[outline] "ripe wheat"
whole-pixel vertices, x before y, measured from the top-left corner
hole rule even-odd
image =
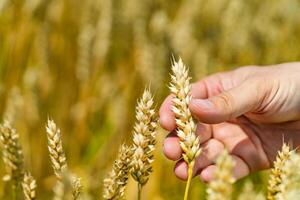
[[[82,188],[80,181],[80,179],[70,173],[67,166],[66,157],[63,149],[60,129],[56,125],[53,120],[48,120],[46,128],[48,143],[48,148],[51,161],[54,172],[58,180],[54,188],[54,200],[69,199],[71,198],[76,200],[79,196]]]
[[[114,163],[112,171],[108,174],[108,177],[104,179],[103,198],[107,200],[112,200],[119,199],[123,197],[129,174],[131,157],[131,148],[124,144],[120,147],[119,151],[118,156]]]
[[[36,199],[36,181],[33,177],[29,172],[26,172],[24,175],[24,176],[22,184],[23,191],[24,195],[24,199],[27,200],[32,200]]]
[[[227,200],[231,199],[232,191],[232,184],[234,180],[232,173],[234,163],[232,159],[226,150],[224,150],[219,156],[217,159],[216,164],[217,167],[214,173],[214,179],[209,183],[207,191],[208,196],[207,199],[210,200]]]
[[[48,120],[47,126],[46,127],[48,143],[48,148],[50,157],[52,164],[53,169],[56,176],[60,179],[63,172],[67,170],[67,166],[65,153],[64,153],[62,145],[61,134],[59,127],[58,129],[57,127],[53,120]]]
[[[15,186],[20,183],[21,183],[23,178],[24,172],[24,166],[23,153],[21,147],[19,143],[19,136],[15,129],[14,129],[8,121],[4,121],[4,123],[0,125],[0,140],[2,144],[2,157],[6,167],[8,174],[9,175],[5,176],[6,180],[11,180],[13,181]]]
[[[200,155],[201,151],[200,144],[200,139],[195,134],[196,129],[196,125],[190,111],[188,107],[192,97],[190,94],[191,90],[190,79],[191,79],[188,75],[188,70],[181,60],[181,59],[177,62],[173,59],[171,80],[170,87],[171,93],[174,94],[172,111],[174,112],[176,120],[177,130],[177,134],[180,139],[180,145],[183,151],[182,155],[184,160],[188,165],[188,180],[185,195],[185,199],[187,199],[191,180],[193,173],[193,169],[196,157]]]
[[[136,122],[134,128],[132,153],[133,151],[131,166],[131,174],[134,179],[138,184],[138,195],[140,199],[141,191],[142,187],[146,184],[149,179],[149,177],[152,172],[153,152],[155,148],[156,140],[157,119],[154,107],[154,103],[153,98],[149,90],[146,89],[143,94],[141,99],[138,102],[136,109]]]
[[[291,153],[292,152],[289,146],[285,144],[283,144],[281,151],[279,151],[275,161],[274,162],[274,166],[271,170],[271,173],[269,179],[268,186],[268,190],[267,199],[270,200],[275,200],[277,195],[282,192],[280,186],[282,183],[283,168],[286,162],[290,159]]]

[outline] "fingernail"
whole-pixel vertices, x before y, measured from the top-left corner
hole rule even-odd
[[[198,107],[201,107],[203,109],[210,109],[214,108],[214,105],[210,100],[206,99],[192,99],[191,102],[191,104],[193,104]]]

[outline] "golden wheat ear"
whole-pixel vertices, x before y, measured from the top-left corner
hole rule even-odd
[[[58,180],[54,188],[54,199],[58,200],[63,199],[69,199],[72,195],[72,199],[78,199],[82,189],[81,183],[79,178],[69,172],[68,169],[66,157],[63,148],[60,128],[59,130],[54,121],[49,119],[47,123],[46,130],[47,134],[48,146],[49,154],[53,169],[56,176]]]
[[[237,200],[264,200],[266,199],[262,192],[258,191],[257,192],[254,188],[253,182],[249,181],[247,181],[243,187],[242,191],[239,194]]]
[[[152,167],[152,162],[154,161],[154,157],[153,153],[155,149],[156,140],[157,122],[157,117],[154,106],[154,102],[153,97],[149,90],[145,89],[143,93],[142,98],[138,101],[136,109],[136,122],[134,126],[133,138],[133,142],[132,153],[133,151],[131,166],[131,174],[133,178],[138,184],[138,198],[140,198],[141,194],[142,187],[149,181],[149,177],[153,170]]]
[[[270,200],[275,200],[277,195],[282,192],[280,186],[282,183],[282,177],[284,172],[283,169],[285,164],[290,158],[292,152],[289,145],[288,145],[284,143],[281,150],[278,153],[275,161],[274,162],[273,167],[271,170],[271,171],[268,183],[268,190],[267,199]]]
[[[24,195],[24,199],[27,200],[32,200],[36,199],[36,181],[33,177],[29,172],[25,172],[23,180],[22,185]]]
[[[213,180],[209,183],[207,190],[207,200],[227,200],[231,199],[232,191],[234,179],[232,174],[234,163],[234,162],[229,154],[227,150],[224,150],[219,156],[216,161],[216,165],[217,167],[215,171],[213,176],[214,176]]]
[[[0,125],[0,139],[2,146],[2,157],[6,167],[8,174],[9,179],[13,180],[17,183],[21,183],[22,181],[23,176],[24,172],[24,162],[23,153],[21,147],[19,143],[19,135],[16,131],[11,125],[9,121],[4,121],[4,123]]]
[[[19,141],[19,135],[16,130],[12,127],[9,121],[4,121],[4,123],[0,125],[0,140],[2,148],[2,158],[4,162],[7,173],[7,175],[3,177],[3,180],[6,181],[10,182],[12,187],[12,192],[10,195],[14,198],[18,198],[21,184],[23,179],[24,173],[24,161],[23,154]]]
[[[103,198],[107,200],[119,199],[123,197],[127,182],[128,182],[128,178],[129,174],[131,157],[132,152],[131,148],[124,144],[120,147],[119,152],[117,158],[113,164],[113,168],[106,178],[104,179],[103,184],[104,185],[103,192]]]
[[[66,157],[63,149],[61,136],[61,132],[54,122],[54,121],[49,119],[47,123],[46,129],[48,142],[48,148],[49,154],[54,172],[57,177],[57,178],[61,179],[61,174],[65,171],[67,170],[67,166]]]
[[[270,199],[289,200],[296,199],[300,199],[300,156],[295,150],[291,150],[289,146],[284,144],[281,151],[280,151],[274,164],[274,169],[276,168],[277,170],[272,171],[270,180],[271,184],[268,185],[274,187],[268,187],[270,196],[267,197]],[[276,162],[276,167],[275,165]]]
[[[189,104],[192,98],[190,94],[191,90],[190,78],[188,74],[188,68],[184,64],[182,60],[176,61],[173,57],[172,69],[171,82],[169,87],[171,92],[174,96],[172,100],[173,104],[172,111],[174,112],[176,121],[177,129],[177,134],[180,140],[180,145],[183,152],[182,156],[184,160],[188,165],[188,180],[186,186],[185,196],[184,199],[188,199],[188,195],[192,177],[195,160],[201,153],[200,142],[200,138],[195,135],[196,129],[196,125],[189,109]]]

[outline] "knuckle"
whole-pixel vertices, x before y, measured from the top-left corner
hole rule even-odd
[[[225,92],[222,93],[218,96],[217,105],[219,108],[220,109],[221,109],[224,114],[229,115],[229,117],[230,119],[233,114],[234,99],[230,93],[225,91]]]

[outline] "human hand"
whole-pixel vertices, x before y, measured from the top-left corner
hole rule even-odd
[[[234,176],[238,179],[243,177],[252,172],[269,168],[274,160],[278,151],[284,142],[288,142],[296,148],[300,143],[300,63],[290,63],[267,67],[243,67],[233,71],[215,74],[208,77],[192,85],[192,90],[191,94],[193,98],[189,106],[194,117],[198,120],[196,134],[200,136],[203,150],[202,154],[196,159],[194,170],[194,176],[199,175],[203,181],[210,181],[213,177],[213,173],[216,167],[214,162],[217,156],[226,148],[232,157],[235,163],[233,171]],[[177,162],[174,170],[177,177],[184,180],[187,178],[187,165],[181,158],[182,152],[179,143],[179,139],[176,135],[176,130],[175,117],[172,111],[172,94],[165,99],[160,109],[160,120],[161,126],[170,132],[164,142],[164,152],[166,157]]]

